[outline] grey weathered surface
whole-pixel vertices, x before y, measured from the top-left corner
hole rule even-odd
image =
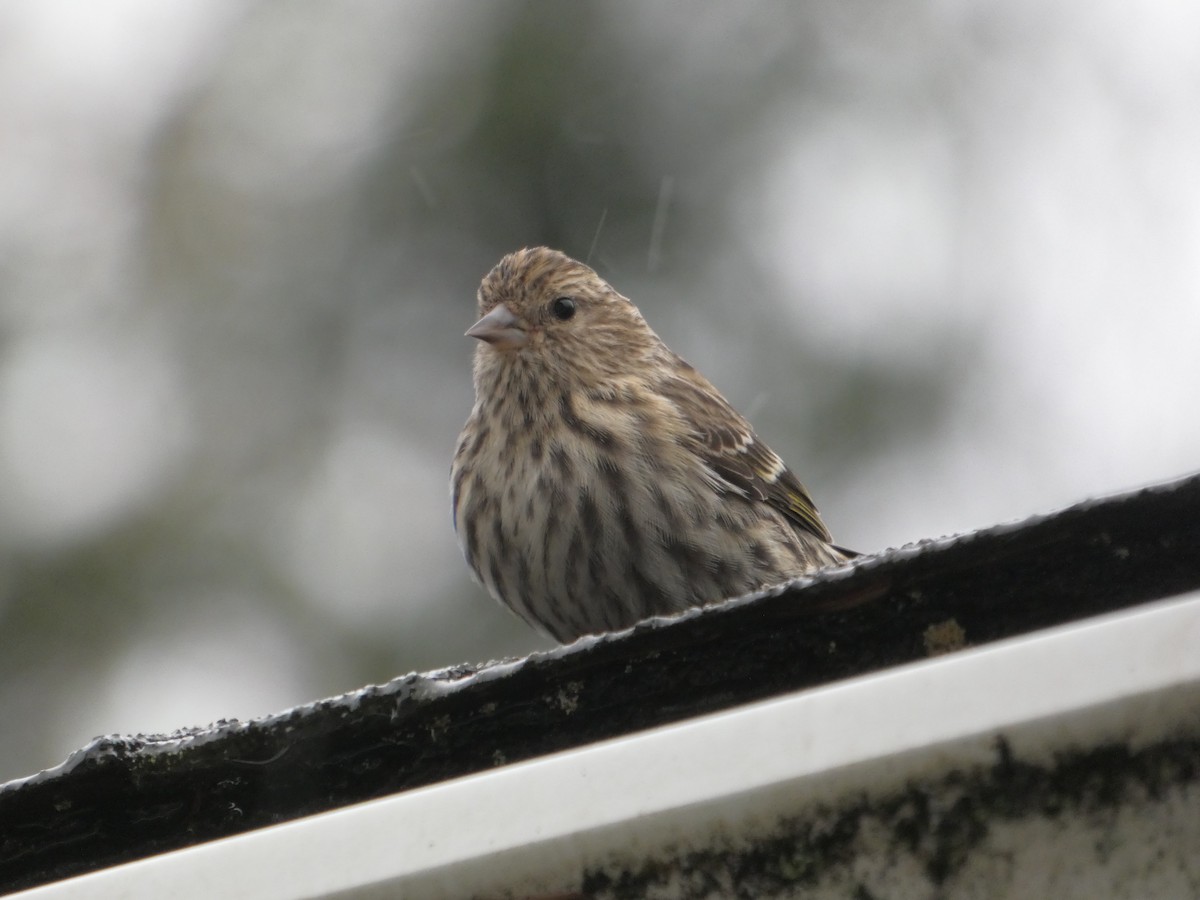
[[[165,736],[101,738],[53,771],[0,787],[0,891],[24,887],[582,744],[925,657],[1131,606],[1200,587],[1200,475],[1173,483],[1087,504],[1026,522],[885,553],[758,598],[740,601],[521,660],[408,675],[393,682],[248,723],[226,723]]]
[[[1003,738],[995,743],[992,764],[962,763],[974,753],[954,747],[941,750],[943,765],[934,771],[908,772],[903,761],[894,761],[896,779],[818,802],[797,801],[795,813],[765,830],[726,833],[706,842],[599,864],[581,873],[579,896],[595,900],[641,897],[699,900],[716,896],[760,900],[906,897],[917,900],[957,897],[998,900],[1016,897],[1051,897],[1075,900],[1200,896],[1200,751],[1200,712],[1191,697],[1190,715],[1181,718],[1178,729],[1148,743],[1117,737],[1090,747],[1067,748],[1050,755],[1015,749]]]

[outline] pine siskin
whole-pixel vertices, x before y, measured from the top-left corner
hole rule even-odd
[[[587,266],[541,246],[507,255],[484,279],[478,293],[480,319],[465,334],[479,340],[474,359],[475,404],[459,438],[450,475],[454,524],[468,565],[490,594],[534,627],[565,643],[584,634],[626,628],[639,620],[737,596],[849,558],[853,554],[835,546],[807,491],[779,458],[703,376],[663,344],[634,306]]]

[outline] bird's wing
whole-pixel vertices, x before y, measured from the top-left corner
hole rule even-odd
[[[747,421],[728,404],[715,388],[688,364],[680,360],[675,375],[662,389],[692,426],[697,439],[696,448],[705,463],[730,490],[750,499],[766,503],[780,511],[793,523],[826,542],[833,541],[806,489],[777,454],[758,438]]]

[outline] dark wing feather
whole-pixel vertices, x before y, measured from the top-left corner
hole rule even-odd
[[[750,499],[766,503],[783,513],[791,522],[825,542],[832,542],[831,537],[806,489],[778,456],[756,436],[748,422],[727,403],[710,383],[684,361],[678,360],[673,377],[663,382],[662,392],[692,425],[697,436],[696,450],[711,470],[735,492]]]

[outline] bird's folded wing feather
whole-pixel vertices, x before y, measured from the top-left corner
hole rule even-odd
[[[753,500],[764,502],[781,512],[793,523],[823,541],[831,542],[831,537],[806,489],[779,457],[755,435],[749,423],[726,402],[715,389],[687,364],[680,361],[680,366],[662,389],[693,428],[697,439],[696,450],[706,464],[731,491]]]

